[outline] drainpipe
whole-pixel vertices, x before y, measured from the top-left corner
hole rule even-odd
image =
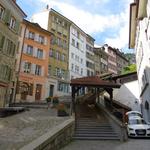
[[[15,88],[14,95],[15,93],[14,100],[14,104],[16,101],[17,87],[18,85],[19,79],[19,75],[21,68],[21,64],[22,56],[24,45],[25,33],[26,35],[27,24],[25,27],[23,38],[21,52],[21,54],[19,62],[19,67],[17,73],[17,78]]]

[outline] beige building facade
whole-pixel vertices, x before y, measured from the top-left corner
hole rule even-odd
[[[16,59],[16,55],[18,44],[18,35],[20,28],[20,23],[24,17],[26,17],[25,13],[22,11],[15,1],[11,0],[0,0],[0,107],[4,107],[9,105],[9,102],[10,104],[12,100],[15,87],[15,80],[16,76],[15,71]]]

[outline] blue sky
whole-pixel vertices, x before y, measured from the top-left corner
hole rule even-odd
[[[65,16],[71,20],[75,23],[83,30],[87,33],[91,35],[96,41],[95,40],[96,45],[102,45],[106,43],[113,47],[121,49],[125,52],[133,52],[133,50],[129,50],[128,48],[129,20],[129,4],[134,1],[132,0],[80,0],[16,0],[19,5],[25,12],[28,16],[29,20],[33,14],[40,11],[45,8],[48,3],[50,7],[51,7]]]

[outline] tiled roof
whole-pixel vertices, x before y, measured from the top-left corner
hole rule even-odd
[[[101,79],[97,76],[91,76],[89,77],[84,77],[80,78],[72,79],[70,85],[73,86],[73,85],[80,86],[89,86],[94,87],[109,88],[120,88],[121,85],[119,84],[114,83],[109,81],[105,81]]]

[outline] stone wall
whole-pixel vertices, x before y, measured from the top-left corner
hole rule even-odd
[[[33,141],[27,145],[26,145],[19,150],[58,150],[62,147],[69,143],[72,139],[72,137],[74,133],[74,126],[75,128],[74,119],[73,118],[66,120],[66,121],[58,126],[57,126],[52,130],[40,137]]]

